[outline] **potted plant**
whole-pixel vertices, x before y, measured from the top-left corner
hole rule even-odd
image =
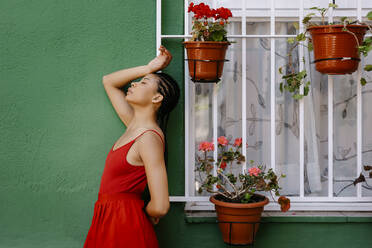
[[[228,23],[227,19],[233,15],[229,9],[221,7],[217,9],[212,9],[207,5],[203,3],[196,5],[191,2],[188,8],[188,12],[193,12],[194,14],[192,22],[193,24],[191,33],[192,37],[190,41],[183,42],[187,52],[189,71],[190,76],[193,78],[193,81],[206,82],[217,82],[222,74],[227,46],[231,43],[227,40],[225,27]]]
[[[306,27],[306,32],[298,34],[295,38],[288,38],[288,43],[292,45],[288,54],[288,63],[286,74],[281,66],[278,73],[283,74],[282,78],[284,81],[280,83],[280,91],[286,90],[293,94],[293,99],[300,99],[308,94],[310,81],[306,80],[307,73],[305,69],[297,73],[293,67],[292,52],[299,44],[303,45],[304,40],[308,42],[307,47],[309,51],[314,51],[314,62],[316,66],[316,70],[324,74],[350,74],[357,70],[360,59],[360,53],[367,57],[369,51],[372,50],[372,38],[369,37],[363,40],[365,33],[369,30],[372,34],[372,29],[371,25],[346,17],[342,17],[339,23],[335,22],[326,24],[325,20],[325,16],[330,8],[336,8],[339,6],[330,3],[327,8],[312,7],[310,9],[319,11],[321,16],[322,24],[320,25],[310,21],[315,13],[309,13],[303,18],[302,22]],[[364,68],[365,71],[372,71],[372,65],[366,65]],[[372,20],[372,11],[367,14],[367,19]],[[300,86],[304,84],[304,89],[303,94],[300,94]],[[361,81],[362,85],[366,84],[366,79],[362,76]],[[308,31],[311,36],[305,36]],[[294,24],[295,28],[298,29],[298,25]]]
[[[200,143],[198,149],[203,152],[203,156],[197,156],[197,161],[196,171],[198,171],[201,179],[201,185],[197,192],[201,193],[205,190],[215,195],[210,196],[210,201],[215,204],[215,208],[224,243],[246,245],[252,243],[258,230],[261,217],[265,205],[269,203],[269,199],[265,196],[257,193],[257,191],[269,191],[274,201],[272,194],[273,190],[276,196],[280,196],[279,198],[277,202],[281,205],[281,211],[286,212],[290,207],[290,200],[284,196],[279,195],[279,179],[272,169],[265,171],[265,167],[261,165],[257,166],[253,166],[253,161],[251,161],[251,166],[247,172],[241,173],[237,176],[231,171],[234,161],[238,165],[245,161],[245,157],[241,154],[242,142],[242,138],[236,138],[231,147],[229,140],[224,136],[220,136],[218,139],[219,154],[216,163],[213,157],[207,153],[214,150],[214,146],[213,142],[204,141]],[[217,176],[212,175],[214,161],[216,166]],[[202,180],[201,172],[207,175]],[[216,183],[217,190],[212,189]],[[283,173],[280,177],[286,177]],[[230,170],[227,169],[229,164]]]

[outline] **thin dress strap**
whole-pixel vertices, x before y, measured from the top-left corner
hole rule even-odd
[[[152,129],[147,129],[149,130],[146,130],[136,137],[133,141],[137,139],[139,137],[144,133],[148,131],[153,131],[157,134],[159,135],[160,139],[161,139],[163,144],[163,148],[165,149],[165,144],[162,137],[161,136],[156,130]]]

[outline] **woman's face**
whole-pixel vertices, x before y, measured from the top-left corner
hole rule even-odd
[[[139,82],[131,82],[131,86],[129,87],[127,91],[126,98],[127,101],[135,104],[144,106],[150,104],[159,102],[163,99],[161,93],[157,92],[158,86],[158,79],[156,75],[152,74],[148,74],[142,78]]]

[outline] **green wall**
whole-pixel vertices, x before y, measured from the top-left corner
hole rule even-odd
[[[0,202],[0,248],[67,247],[82,247],[90,225],[105,160],[109,149],[125,129],[111,105],[101,84],[101,76],[120,69],[145,64],[155,56],[155,0],[111,0],[100,1],[89,0],[0,0]],[[300,247],[369,247],[372,243],[370,238],[371,222],[351,223],[303,222],[285,223],[267,222],[262,225],[257,238],[256,247]],[[183,50],[180,40],[166,40],[162,43],[173,53],[174,59],[166,71],[179,81],[182,91],[180,103],[170,117],[167,134],[169,145],[169,162],[168,169],[169,191],[171,195],[184,195],[184,123]],[[217,225],[210,221],[194,222],[184,218],[183,203],[172,203],[170,212],[155,227],[161,247],[225,247],[221,240]],[[183,34],[183,0],[165,0],[163,4],[163,34]]]

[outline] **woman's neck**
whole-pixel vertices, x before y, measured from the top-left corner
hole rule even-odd
[[[141,109],[140,111],[135,109],[133,119],[132,119],[128,128],[130,127],[130,129],[134,129],[146,127],[150,128],[159,126],[158,125],[156,119],[156,114],[153,109]]]

